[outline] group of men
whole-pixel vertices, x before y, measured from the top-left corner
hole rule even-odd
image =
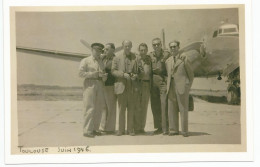
[[[132,47],[132,42],[128,40],[122,41],[123,53],[119,55],[114,55],[115,47],[113,43],[109,43],[105,45],[98,43],[91,44],[92,51],[92,55],[82,60],[80,64],[79,72],[79,76],[85,78],[83,94],[84,114],[83,135],[87,137],[93,137],[97,135],[110,134],[115,134],[119,136],[127,134],[133,136],[136,134],[145,134],[145,127],[149,98],[150,98],[155,130],[153,134],[174,135],[182,134],[184,137],[188,137],[188,114],[189,92],[193,79],[193,72],[189,60],[184,56],[179,54],[180,42],[175,40],[169,43],[170,52],[162,49],[162,43],[160,38],[156,38],[152,40],[153,51],[148,55],[148,44],[142,43],[138,46],[139,55],[135,54],[131,51]],[[118,102],[119,122],[119,127],[116,134],[116,101]],[[179,113],[180,111],[181,129],[182,133],[179,132]]]

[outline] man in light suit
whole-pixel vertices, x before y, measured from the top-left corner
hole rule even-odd
[[[175,135],[179,134],[179,113],[180,111],[182,135],[185,137],[188,137],[188,114],[189,96],[189,92],[193,81],[194,75],[189,60],[184,56],[180,57],[179,52],[180,42],[175,40],[175,41],[168,43],[171,51],[171,56],[166,61],[166,66],[168,78],[167,79],[167,84],[168,106],[168,111],[169,131],[169,135]]]
[[[119,130],[117,134],[119,136],[125,134],[125,118],[126,108],[127,110],[127,133],[132,136],[135,135],[134,128],[134,113],[136,110],[136,106],[137,102],[136,102],[138,94],[138,85],[136,80],[137,76],[137,67],[136,56],[135,54],[131,52],[132,44],[132,42],[128,40],[124,40],[122,44],[123,46],[124,52],[120,55],[115,56],[112,62],[112,70],[111,68],[112,74],[116,77],[115,88],[115,95],[116,93],[118,99],[119,115]]]
[[[93,137],[96,135],[102,135],[99,131],[100,122],[101,118],[101,113],[105,112],[106,108],[105,104],[104,91],[104,83],[107,79],[107,75],[104,70],[104,65],[101,59],[101,54],[104,47],[104,45],[100,43],[94,43],[91,45],[92,51],[92,55],[88,57],[81,60],[79,70],[79,76],[84,79],[83,97],[84,111],[83,131],[83,135],[86,137]]]

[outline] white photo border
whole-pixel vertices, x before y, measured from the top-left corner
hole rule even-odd
[[[12,77],[10,71],[10,47],[10,7],[14,6],[81,6],[88,5],[92,6],[117,5],[157,5],[194,4],[195,1],[176,1],[172,2],[166,1],[160,1],[160,4],[156,1],[143,2],[133,1],[126,3],[120,2],[118,1],[113,3],[111,2],[103,1],[102,5],[96,3],[98,1],[93,2],[71,1],[37,1],[37,2],[30,0],[26,1],[12,0],[9,1],[5,0],[4,3],[4,68],[5,110],[5,161],[9,164],[32,163],[90,163],[113,162],[154,162],[157,158],[156,162],[183,162],[206,161],[253,161],[253,116],[252,101],[253,103],[252,94],[252,70],[252,40],[251,6],[251,1],[241,0],[236,1],[236,4],[245,4],[245,29],[246,35],[245,39],[246,51],[246,80],[248,84],[246,84],[246,107],[247,113],[246,120],[247,124],[246,128],[247,134],[247,152],[238,152],[234,153],[230,152],[204,153],[156,153],[134,154],[111,154],[87,154],[73,155],[69,155],[65,154],[61,155],[57,154],[53,155],[12,155],[11,152],[11,111],[11,82]],[[216,1],[196,1],[197,4],[232,4],[233,1],[225,0],[226,1],[220,0]]]

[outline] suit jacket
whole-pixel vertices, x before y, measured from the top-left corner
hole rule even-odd
[[[172,80],[171,78],[173,75],[175,84],[177,94],[181,95],[188,91],[188,94],[194,78],[194,74],[189,61],[186,56],[185,60],[180,59],[178,54],[176,61],[175,63],[174,60],[173,56],[169,57],[166,61],[166,68],[168,77],[167,78],[167,94],[168,94],[170,86]]]
[[[159,87],[162,83],[165,83],[167,71],[166,72],[165,61],[170,57],[170,53],[166,50],[162,50],[161,52],[161,56],[160,54],[158,58],[156,55],[154,50],[152,53],[151,51],[149,55],[150,55],[152,63],[152,85],[155,86]],[[157,70],[155,72],[155,69],[159,69]]]
[[[115,56],[112,62],[112,66],[111,71],[113,76],[114,75],[116,77],[115,88],[115,92],[116,94],[120,94],[123,93],[124,90],[126,85],[127,80],[124,77],[124,73],[130,73],[137,74],[137,68],[136,55],[133,53],[130,54],[130,60],[127,60],[125,53],[123,53],[123,54]],[[136,81],[132,81],[132,83],[133,89],[138,87]]]

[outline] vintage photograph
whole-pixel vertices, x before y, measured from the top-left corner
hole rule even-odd
[[[246,152],[245,69],[245,34],[244,5],[237,5],[166,6],[110,7],[90,8],[74,10],[55,10],[44,7],[34,10],[30,7],[11,7],[11,24],[15,41],[11,41],[14,51],[11,57],[12,68],[11,72],[14,77],[12,91],[12,154],[35,153],[43,154],[45,148],[56,148],[56,153],[71,153],[71,149],[76,147],[88,149],[94,152],[97,145],[97,152],[134,152],[138,153],[153,152]],[[131,150],[123,149],[127,145]],[[196,151],[191,147],[196,144]]]

